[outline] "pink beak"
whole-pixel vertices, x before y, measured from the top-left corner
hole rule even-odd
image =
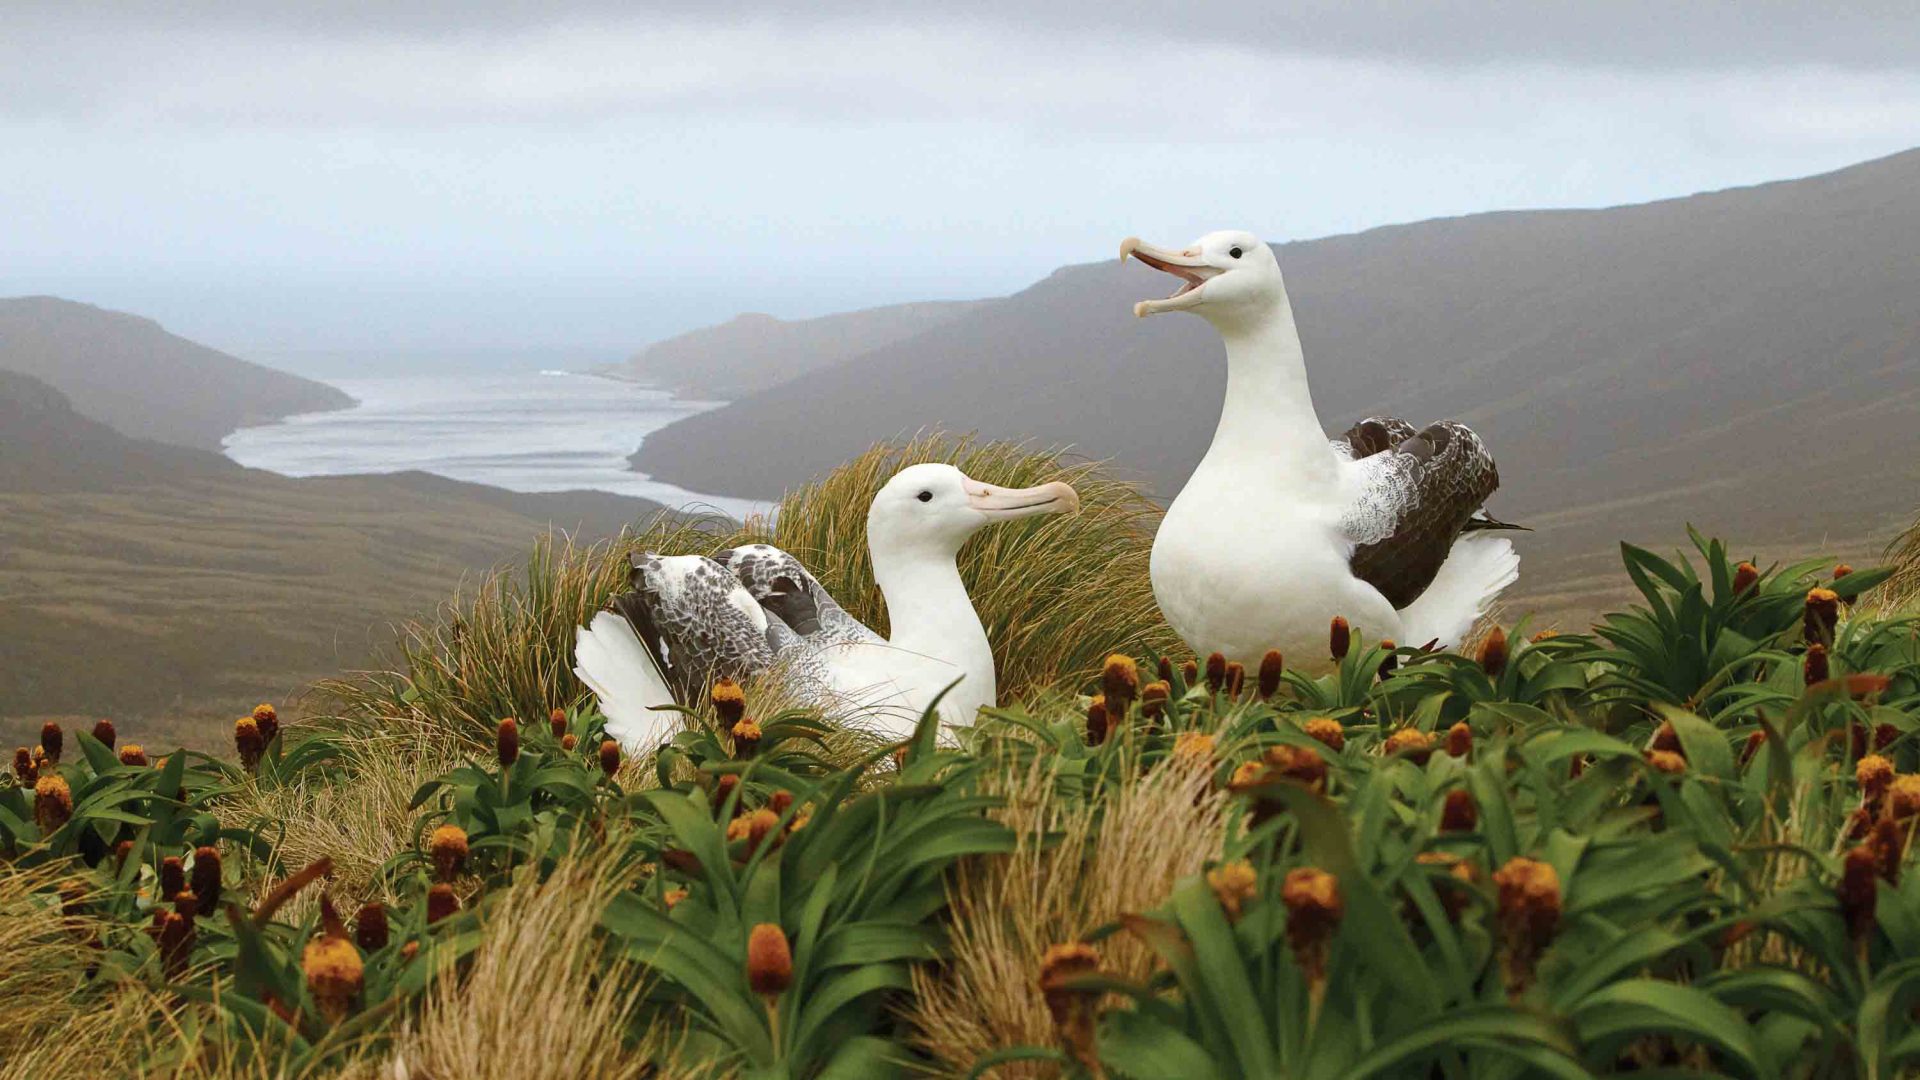
[[[1023,489],[1011,489],[983,483],[967,478],[964,483],[969,505],[992,520],[1007,520],[1040,514],[1073,512],[1079,509],[1079,496],[1069,484],[1057,481]]]

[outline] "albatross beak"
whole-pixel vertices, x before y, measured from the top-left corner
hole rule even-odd
[[[1129,237],[1121,243],[1120,258],[1124,263],[1130,255],[1150,267],[1174,275],[1182,280],[1181,286],[1166,299],[1142,301],[1135,305],[1134,314],[1138,317],[1169,311],[1175,311],[1193,307],[1203,299],[1202,290],[1207,280],[1223,272],[1201,259],[1197,250],[1192,248],[1176,252],[1150,245],[1134,237]]]
[[[969,479],[965,483],[968,505],[992,520],[1008,520],[1040,514],[1074,512],[1080,507],[1076,491],[1069,485],[1058,481],[1022,489],[1010,489],[982,483]]]

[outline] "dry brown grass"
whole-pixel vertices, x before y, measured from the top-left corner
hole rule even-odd
[[[362,732],[344,741],[344,777],[308,776],[285,786],[249,784],[225,799],[218,810],[224,824],[243,828],[266,823],[266,836],[276,844],[276,864],[251,880],[256,890],[271,888],[281,877],[323,856],[333,859],[332,889],[337,896],[394,901],[395,897],[376,894],[376,873],[382,862],[411,846],[419,812],[408,808],[409,800],[422,783],[462,763],[459,743],[429,729],[413,727],[395,730]],[[286,917],[297,919],[319,901],[317,889],[297,896]]]
[[[1882,608],[1890,614],[1920,607],[1920,514],[1914,520],[1886,549],[1885,557],[1894,570],[1893,576],[1878,590]]]
[[[128,1010],[86,988],[87,971],[97,955],[88,941],[98,930],[91,921],[67,919],[56,898],[45,890],[59,886],[69,876],[65,866],[53,865],[26,870],[0,865],[0,1013],[0,1080],[16,1080],[113,1075],[128,1064],[122,1045]]]
[[[419,1016],[404,1027],[393,1045],[394,1075],[424,1080],[570,1080],[581,1077],[633,1080],[650,1075],[648,1057],[671,1048],[673,1032],[661,1025],[647,1029],[634,1045],[627,1045],[627,1034],[647,989],[643,965],[613,953],[598,925],[599,915],[632,874],[619,845],[606,845],[585,856],[563,859],[544,883],[529,880],[511,885],[490,910],[485,939],[459,974],[449,973],[431,990]],[[676,1067],[669,1075],[694,1075]]]
[[[1017,1044],[1052,1045],[1056,1038],[1036,980],[1041,956],[1050,945],[1076,941],[1122,915],[1158,906],[1177,880],[1200,871],[1219,851],[1225,828],[1226,799],[1211,788],[1209,769],[1169,757],[1138,778],[1090,798],[1076,799],[1058,793],[1051,759],[1041,755],[1030,767],[997,775],[988,789],[1007,800],[1000,816],[1020,837],[1012,855],[963,863],[950,888],[951,957],[946,963],[914,972],[915,998],[907,1013],[918,1045],[933,1056],[945,1074],[965,1075],[981,1055]],[[1145,980],[1156,964],[1149,949],[1126,934],[1116,934],[1099,943],[1103,971],[1124,979]],[[1052,1066],[1014,1063],[994,1072],[999,1077],[1052,1076]]]

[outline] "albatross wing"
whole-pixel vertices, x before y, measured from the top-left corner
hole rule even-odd
[[[1410,435],[1411,425],[1393,418],[1372,418],[1357,425],[1344,436],[1345,448],[1359,470],[1360,492],[1341,518],[1341,529],[1355,545],[1349,562],[1354,575],[1374,586],[1397,609],[1407,609],[1433,584],[1458,540],[1499,484],[1498,468],[1475,432],[1457,422],[1440,422]]]
[[[733,573],[752,598],[809,644],[822,645],[845,642],[881,643],[884,639],[846,612],[796,557],[771,544],[752,544],[717,552],[713,559]]]

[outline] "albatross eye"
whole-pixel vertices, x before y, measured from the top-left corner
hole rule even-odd
[[[923,503],[930,502],[934,496],[930,490],[922,490],[917,494],[916,498]]]
[[[1236,246],[1230,249],[1230,258],[1239,259],[1242,255],[1242,249]]]

